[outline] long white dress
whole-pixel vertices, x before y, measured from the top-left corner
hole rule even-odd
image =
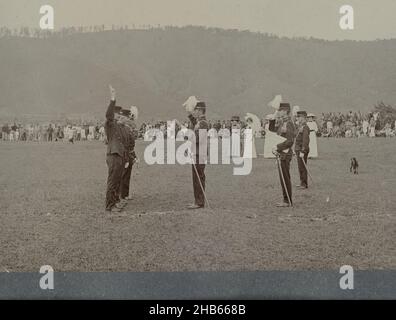
[[[212,128],[208,130],[208,138],[216,138],[218,137],[218,133],[217,133],[216,129]]]
[[[369,137],[374,138],[375,136],[375,127],[374,126],[370,126]]]
[[[89,134],[87,138],[89,141],[95,140],[94,139],[94,133],[95,127],[93,126],[89,126]]]
[[[256,146],[255,145],[255,140],[257,133],[255,129],[251,126],[247,126],[247,129],[251,129],[252,131],[252,133],[248,141],[246,140],[243,141],[246,143],[251,143],[252,145],[252,149],[251,158],[255,159],[256,158],[257,158]],[[250,158],[250,156],[246,154],[244,149],[244,158]],[[243,138],[246,139],[246,138],[247,137]]]
[[[364,120],[362,125],[363,129],[363,135],[367,136],[366,135],[368,134],[369,122],[366,120]]]
[[[237,157],[237,158],[241,157],[241,131],[240,127],[236,127],[231,129],[231,156],[233,157]]]
[[[310,151],[308,157],[311,158],[317,158],[318,156],[318,151],[317,138],[316,134],[318,130],[318,127],[316,122],[314,121],[308,121],[307,124],[310,130],[310,140],[309,147]]]

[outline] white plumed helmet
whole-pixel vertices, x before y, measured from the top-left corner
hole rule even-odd
[[[138,116],[139,112],[137,107],[135,106],[131,106],[130,109],[131,115],[129,116],[135,120],[139,119],[138,118]]]
[[[198,102],[201,102],[194,96],[190,96],[187,100],[183,105],[183,106],[187,112],[191,112],[194,111],[195,107],[196,107]]]
[[[279,110],[280,104],[281,102],[282,104],[282,96],[280,95],[276,95],[274,99],[268,103],[268,107],[269,106],[275,109],[275,110]]]

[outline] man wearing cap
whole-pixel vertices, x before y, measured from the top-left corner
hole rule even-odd
[[[295,153],[297,157],[298,167],[300,179],[300,184],[296,186],[301,189],[308,189],[307,169],[306,168],[309,151],[310,135],[310,130],[307,124],[307,111],[298,111],[297,116],[298,130],[295,143]]]
[[[196,141],[195,150],[195,154],[192,155],[194,163],[193,162],[192,168],[193,186],[195,203],[187,208],[192,209],[199,209],[205,207],[205,179],[206,181],[205,172],[205,168],[207,152],[207,141],[206,136],[201,134],[201,138],[205,138],[203,141],[200,138],[200,130],[208,131],[209,127],[208,123],[206,119],[206,106],[205,102],[198,101],[193,111],[188,113],[188,117],[190,121],[189,128],[195,131],[195,136]],[[200,156],[200,150],[205,153]]]
[[[111,100],[106,113],[105,131],[107,139],[107,152],[106,161],[108,168],[108,173],[106,197],[106,211],[115,212],[120,212],[123,206],[118,202],[120,201],[119,197],[120,185],[125,162],[126,149],[125,144],[125,135],[120,122],[122,116],[120,113],[123,108],[116,106],[116,93],[113,87],[110,86]]]
[[[295,128],[290,116],[291,108],[289,103],[280,103],[279,109],[277,113],[277,134],[287,139],[275,147],[273,151],[280,159],[280,164],[279,173],[283,196],[283,202],[277,205],[279,207],[288,207],[293,205],[292,198],[292,191],[290,175],[290,162],[292,158],[292,149],[294,142],[294,134]]]

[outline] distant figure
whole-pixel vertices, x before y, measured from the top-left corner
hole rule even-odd
[[[73,144],[74,144],[74,131],[72,127],[70,126],[68,129],[67,134],[68,132],[68,141]]]
[[[308,114],[304,111],[298,111],[297,114],[298,132],[295,141],[295,151],[297,158],[299,175],[300,177],[300,184],[296,186],[301,189],[307,189],[308,187],[307,161],[310,151],[309,147],[310,143],[310,129],[307,124],[306,118]]]
[[[101,126],[99,130],[99,141],[104,141],[105,139],[105,130],[104,126]]]
[[[246,141],[246,143],[251,143],[252,145],[252,151],[251,158],[257,158],[257,154],[256,150],[255,139],[261,129],[261,121],[256,115],[249,113],[245,116],[246,125],[246,129],[251,129],[252,131],[252,135],[249,140],[250,141]],[[244,158],[249,158],[249,155],[244,153]],[[246,139],[246,135],[244,138]]]
[[[385,136],[386,138],[390,138],[392,134],[391,123],[389,122],[387,122],[384,129],[385,131]]]
[[[273,114],[266,116],[265,120],[264,131],[265,129],[264,150],[264,158],[275,158],[275,156],[272,152],[272,151],[276,144],[276,133],[275,122],[276,124],[275,115]]]
[[[370,126],[369,131],[370,129],[369,133],[369,137],[374,138],[376,136],[375,133],[375,128],[376,122],[373,117],[370,121]]]
[[[369,121],[368,123],[367,119],[364,119],[362,125],[363,135],[366,136],[368,135]]]
[[[327,137],[332,137],[333,135],[333,125],[332,121],[328,120],[326,124],[327,124]]]
[[[10,130],[8,124],[5,124],[2,128],[2,140],[4,141],[8,141],[8,137]]]
[[[358,174],[358,169],[359,165],[357,160],[354,156],[351,160],[350,172],[354,171],[353,172],[354,174]]]
[[[54,130],[51,124],[50,124],[47,130],[48,137],[48,141],[51,141],[52,143],[53,139],[53,134]]]
[[[241,157],[241,143],[242,145],[241,136],[241,128],[240,117],[238,116],[233,116],[231,119],[231,156],[234,157]],[[239,139],[235,138],[239,136]]]
[[[308,158],[317,158],[318,156],[318,147],[317,136],[318,128],[317,124],[315,120],[315,116],[313,113],[309,113],[308,115],[307,113],[307,125],[309,128],[310,132],[309,153]]]

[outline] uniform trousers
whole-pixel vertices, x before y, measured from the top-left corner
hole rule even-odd
[[[106,209],[111,210],[116,204],[119,200],[120,185],[122,177],[124,167],[124,163],[123,159],[120,155],[116,154],[108,154],[106,160],[108,168],[107,190],[106,193]]]
[[[283,198],[285,203],[289,203],[289,198],[288,200],[287,192],[288,192],[290,199],[291,205],[292,203],[292,189],[291,185],[290,168],[291,157],[287,156],[285,157],[281,157],[280,161],[280,169],[278,166],[280,181],[282,188]],[[283,175],[283,180],[282,177],[282,173]]]
[[[300,185],[303,187],[308,187],[308,182],[307,171],[306,167],[308,158],[308,153],[304,153],[304,157],[302,158],[300,157],[301,153],[302,152],[298,152],[297,155],[298,169],[300,177]]]
[[[205,164],[193,164],[192,166],[193,188],[194,192],[195,204],[201,207],[205,206],[205,195],[204,197],[205,183],[206,178],[205,175]],[[194,167],[194,166],[196,167],[196,172]],[[202,183],[202,188],[201,186]]]

